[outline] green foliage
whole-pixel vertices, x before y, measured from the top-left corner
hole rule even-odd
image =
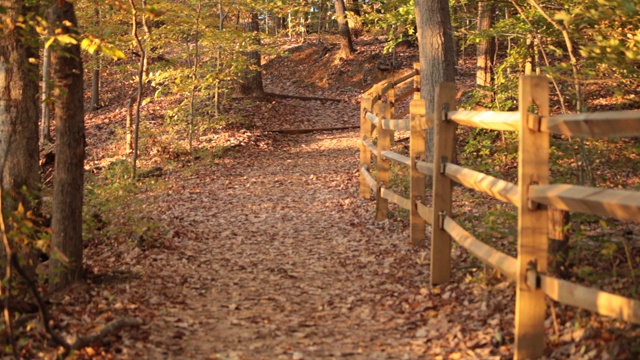
[[[247,58],[247,53],[256,49],[264,53],[266,49],[256,45],[255,34],[248,32],[241,26],[220,18],[218,2],[189,0],[170,4],[162,3],[157,5],[153,12],[162,14],[162,24],[155,29],[148,45],[170,55],[170,61],[158,62],[152,65],[148,80],[156,88],[155,97],[173,95],[181,99],[177,105],[167,111],[167,123],[178,134],[186,134],[191,139],[197,134],[201,133],[216,123],[215,117],[220,115],[218,105],[211,99],[222,98],[221,94],[230,92],[238,79],[246,72],[254,69]],[[236,9],[222,9],[224,15],[233,10],[246,14],[256,10],[249,6]]]
[[[640,74],[637,66],[640,61],[640,12],[635,1],[623,0],[589,0],[558,12],[555,17],[561,19],[572,31],[575,40],[580,42],[580,54],[589,61],[589,66],[593,71],[592,76],[602,76],[602,71],[620,78],[631,77],[638,78]]]
[[[387,52],[391,51],[396,44],[404,39],[415,40],[416,34],[415,23],[416,25],[414,0],[393,0],[395,1],[373,2],[364,3],[364,13],[362,18],[362,22],[366,30],[372,32],[379,32],[388,34],[388,42],[383,51]]]
[[[37,252],[48,253],[50,248],[51,235],[52,231],[49,227],[45,226],[46,221],[32,210],[27,210],[22,203],[19,203],[16,209],[10,213],[6,213],[6,209],[3,209],[4,215],[8,225],[7,237],[13,247],[13,251],[18,255],[18,260],[27,268],[35,268],[36,264],[30,262],[36,258],[29,254],[36,254]]]
[[[156,226],[145,220],[143,209],[144,205],[137,195],[141,193],[159,188],[163,184],[152,181],[143,181],[137,182],[131,179],[131,163],[126,160],[119,160],[111,163],[98,174],[88,175],[85,184],[85,205],[83,211],[83,236],[87,241],[125,236],[130,232],[143,228],[151,228]]]
[[[461,163],[478,171],[504,178],[504,171],[508,166],[517,162],[517,134],[513,132],[505,132],[495,131],[477,128],[459,135],[462,139],[459,146],[460,152],[458,156]]]
[[[617,90],[622,94],[626,91],[633,90],[640,75],[638,64],[640,60],[640,13],[635,2],[627,0],[590,0],[579,2],[564,0],[551,4],[539,2],[551,20],[547,19],[542,13],[528,3],[519,1],[517,9],[512,3],[501,3],[496,7],[501,10],[495,13],[494,23],[490,30],[480,31],[476,30],[477,6],[464,0],[456,0],[451,3],[455,33],[462,41],[462,47],[477,44],[480,40],[497,37],[498,60],[494,66],[495,79],[493,92],[496,96],[495,104],[482,104],[491,108],[508,109],[513,107],[518,76],[524,72],[525,63],[531,58],[535,58],[535,67],[556,81],[560,95],[571,103],[577,104],[575,82],[594,79],[615,80],[629,88]],[[572,65],[566,40],[558,27],[566,29],[577,61]],[[485,98],[480,96],[474,99],[481,100]],[[582,98],[586,97],[583,90]]]
[[[105,43],[98,39],[91,36],[86,38],[82,39],[81,44],[81,48],[86,51],[90,54],[93,54],[97,51],[102,54],[109,56],[113,59],[122,59],[126,57],[124,53],[112,44]]]

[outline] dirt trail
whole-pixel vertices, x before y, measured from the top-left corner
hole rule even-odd
[[[124,330],[115,351],[124,359],[419,359],[445,355],[454,358],[508,358],[512,353],[508,346],[513,320],[512,311],[499,312],[513,302],[512,289],[496,287],[490,297],[483,286],[458,279],[447,285],[433,288],[428,285],[428,250],[410,247],[407,222],[394,215],[384,222],[374,222],[374,202],[358,199],[358,131],[354,130],[297,135],[251,134],[247,143],[210,162],[201,159],[183,170],[167,172],[163,180],[167,187],[145,199],[151,223],[162,224],[159,232],[164,238],[122,245],[118,250],[98,254],[90,263],[96,273],[113,272],[110,290],[97,294],[115,307],[115,315],[134,312],[146,322],[141,328]],[[306,81],[312,77],[303,71],[316,70],[308,64],[289,63],[280,58],[266,69],[265,83],[269,92],[343,98],[342,102],[303,101],[296,99],[274,99],[242,103],[240,114],[253,122],[257,129],[314,128],[358,125],[359,119],[358,91],[345,86],[325,87]],[[469,257],[457,249],[453,251],[454,261],[463,261]],[[302,48],[310,59],[317,59],[310,49]],[[118,270],[101,267],[116,262]],[[505,343],[492,342],[498,333]],[[299,70],[279,73],[278,68]],[[339,72],[327,72],[335,78]]]
[[[419,254],[407,246],[407,235],[404,230],[394,231],[394,224],[378,225],[361,220],[360,212],[372,213],[371,204],[357,199],[357,153],[355,132],[336,132],[301,136],[277,142],[268,150],[254,149],[224,160],[187,178],[178,179],[174,188],[155,202],[165,219],[179,220],[184,226],[173,234],[177,252],[174,256],[159,254],[157,259],[151,256],[143,266],[157,265],[157,269],[146,268],[154,276],[148,280],[165,289],[166,299],[150,299],[158,308],[157,316],[149,326],[152,357],[184,358],[309,359],[346,357],[368,359],[419,358],[425,346],[411,342],[416,323],[397,313],[408,310],[398,306],[403,297],[409,296],[421,301],[420,290],[426,280],[425,267],[415,262]]]

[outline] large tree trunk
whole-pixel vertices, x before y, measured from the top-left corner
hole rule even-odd
[[[246,70],[240,80],[237,91],[239,95],[246,96],[250,95],[259,96],[264,96],[264,92],[261,69],[261,56],[259,50],[246,51],[246,56],[250,64],[250,68]],[[260,46],[258,14],[256,13],[251,13],[251,18],[248,24],[246,24],[247,30],[253,34],[254,46]]]
[[[6,22],[0,41],[0,159],[2,168],[2,186],[6,194],[10,194],[9,208],[4,210],[15,210],[18,203],[22,203],[28,211],[38,205],[31,200],[37,199],[36,193],[39,187],[38,148],[38,107],[38,66],[29,61],[30,57],[37,60],[38,54],[37,48],[28,45],[28,36],[37,37],[34,31],[29,31],[26,35],[21,27],[9,27],[7,24],[18,24],[18,18],[27,13],[27,8],[23,0],[1,0],[0,4],[7,9],[6,17],[11,18],[12,22]],[[26,189],[27,193],[22,190]]]
[[[493,61],[495,53],[495,37],[483,37],[477,45],[477,60],[476,83],[477,85],[485,87],[491,87],[493,84]],[[493,21],[494,4],[483,1],[478,3],[478,15],[477,30],[480,32],[487,31],[492,27]]]
[[[340,49],[338,57],[347,58],[352,55],[355,51],[351,34],[347,20],[346,15],[344,0],[335,0],[335,8],[336,16],[339,28],[340,42]]]
[[[440,82],[454,82],[456,73],[455,64],[454,48],[450,15],[449,4],[447,0],[416,0],[415,3],[418,32],[420,63],[421,97],[426,102],[427,114],[434,113],[435,90]],[[427,151],[427,161],[433,161],[433,132],[428,130],[426,143]]]
[[[38,213],[40,196],[38,192],[40,179],[38,164],[38,66],[28,60],[38,58],[38,50],[28,39],[36,39],[37,35],[33,29],[25,30],[18,26],[20,18],[28,13],[29,9],[23,0],[0,0],[0,5],[6,9],[6,14],[0,17],[0,23],[5,24],[0,33],[0,171],[2,191],[7,201],[3,203],[1,216],[18,209],[18,204],[22,203],[26,212],[32,210]],[[12,249],[11,253],[17,253],[24,262],[24,267],[28,275],[35,275],[36,258],[35,253],[29,245]],[[5,247],[0,245],[0,263],[4,262],[6,256]],[[26,305],[25,298],[27,294],[19,293],[17,303]],[[3,279],[6,274],[4,266],[1,266],[0,273]],[[9,245],[13,247],[20,245],[13,243]]]
[[[56,154],[54,182],[52,227],[53,229],[50,285],[51,289],[59,289],[83,277],[82,266],[83,255],[82,232],[83,181],[84,159],[84,114],[83,91],[83,68],[79,44],[56,44],[52,52],[52,76],[56,85],[53,96],[55,104],[56,142],[55,150]],[[48,13],[49,24],[57,34],[69,34],[77,37],[77,20],[72,2],[53,3]]]

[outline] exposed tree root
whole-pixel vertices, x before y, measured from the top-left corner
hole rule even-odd
[[[134,326],[138,326],[142,325],[142,321],[136,318],[127,317],[116,319],[108,323],[97,332],[81,337],[77,338],[73,343],[69,345],[69,349],[65,351],[81,349],[90,345],[95,342],[99,341],[103,338],[109,335],[117,332],[121,329],[125,327]]]
[[[321,101],[338,102],[342,102],[345,100],[333,98],[326,98],[320,97],[306,96],[290,95],[286,94],[266,93],[265,92],[265,96],[269,97],[282,98],[288,98],[309,101]]]
[[[277,133],[291,135],[305,134],[310,133],[328,131],[335,131],[355,129],[361,127],[358,125],[356,126],[333,127],[325,128],[318,128],[296,129],[285,129],[267,130],[263,130],[266,132]]]
[[[51,318],[46,305],[38,289],[36,284],[21,266],[14,253],[11,257],[11,262],[20,276],[24,278],[28,287],[37,301],[45,330],[56,344],[64,348],[64,352],[60,355],[65,359],[71,351],[81,349],[90,345],[113,333],[114,333],[125,327],[132,326],[138,326],[142,325],[142,321],[136,318],[122,318],[114,320],[108,323],[97,332],[78,338],[71,344],[64,339],[61,335],[51,328]]]

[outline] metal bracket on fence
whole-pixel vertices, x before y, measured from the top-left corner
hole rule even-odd
[[[441,157],[440,170],[440,174],[444,175],[445,174],[446,166],[447,162],[448,164],[448,158],[446,156],[442,156],[444,157]]]
[[[525,279],[527,286],[528,286],[532,289],[540,289],[541,285],[540,277],[537,268],[537,261],[535,260],[531,260],[527,265],[526,275]]]
[[[529,113],[526,120],[527,122],[527,126],[530,130],[534,131],[539,132],[541,131],[542,123],[542,117],[536,114]]]
[[[447,214],[447,212],[445,211],[440,211],[438,215],[439,229],[444,229],[444,224]]]
[[[527,208],[532,211],[534,211],[540,209],[540,203],[537,202],[531,199],[527,198]],[[532,185],[538,185],[538,182],[535,181],[530,183],[530,187]],[[528,193],[528,188],[527,191]]]
[[[415,201],[410,205],[412,205],[412,209],[417,212],[418,204],[419,202],[420,204],[422,200],[422,196],[415,196]]]
[[[448,112],[450,107],[449,103],[446,103],[442,105],[442,121],[444,122],[448,122],[449,120],[448,116]]]

